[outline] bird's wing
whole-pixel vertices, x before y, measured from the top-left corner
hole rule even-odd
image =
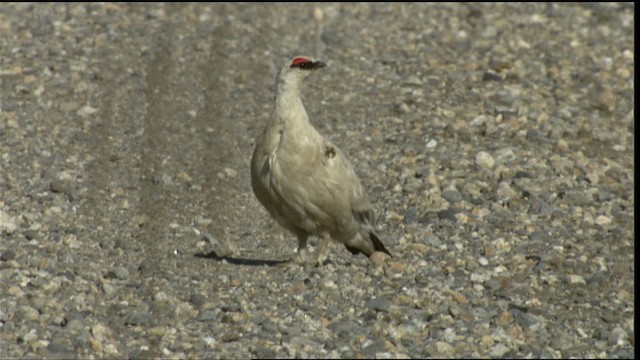
[[[363,188],[351,164],[341,151],[333,144],[324,139],[308,151],[288,152],[284,153],[276,152],[272,164],[271,188],[273,193],[278,200],[278,206],[282,213],[298,226],[310,232],[326,231],[339,238],[351,236],[360,227],[360,222],[373,223],[373,213]]]
[[[324,183],[330,193],[332,193],[333,197],[341,200],[333,204],[340,207],[335,213],[343,217],[344,220],[354,218],[359,222],[364,223],[373,224],[375,220],[373,211],[364,189],[351,163],[339,148],[327,141],[325,144],[325,153],[326,163],[322,166],[318,168],[317,178],[324,179]],[[331,155],[335,152],[335,156]]]
[[[256,196],[261,203],[266,207],[269,212],[273,211],[268,205],[271,201],[271,195],[269,192],[269,187],[268,176],[270,171],[269,156],[277,146],[277,141],[279,141],[279,132],[273,128],[271,120],[267,127],[263,130],[262,134],[258,137],[251,161],[251,177],[252,187]]]

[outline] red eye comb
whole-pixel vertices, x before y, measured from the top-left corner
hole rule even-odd
[[[296,58],[292,61],[292,65],[297,65],[301,63],[311,62],[309,61],[311,60],[301,57],[297,58]]]

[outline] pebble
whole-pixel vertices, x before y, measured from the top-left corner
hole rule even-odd
[[[4,211],[0,210],[0,230],[5,233],[10,235],[14,233],[18,226],[17,225],[13,217],[12,217]]]
[[[79,116],[84,117],[88,117],[94,114],[99,111],[97,108],[92,107],[88,105],[86,105],[78,110],[77,113]]]
[[[387,312],[389,310],[390,304],[389,300],[385,297],[379,297],[368,300],[365,305],[365,306],[370,309],[377,311]]]
[[[10,261],[15,259],[16,257],[16,252],[10,249],[8,250],[4,250],[0,255],[0,260],[5,261]]]
[[[101,288],[104,294],[108,296],[110,296],[116,293],[116,288],[110,284],[106,282],[102,282],[101,284]]]
[[[501,343],[499,343],[492,347],[488,355],[492,358],[503,358],[505,355],[509,350],[509,348],[505,345]]]
[[[160,292],[155,293],[153,299],[157,302],[165,302],[169,300],[169,296],[166,292],[162,291],[158,291]]]
[[[219,321],[219,317],[217,312],[215,311],[210,310],[206,310],[202,312],[201,312],[197,319],[200,321]]]
[[[571,274],[567,275],[568,282],[571,284],[580,285],[586,285],[586,281],[585,280],[581,275],[574,274]]]
[[[622,328],[618,326],[617,325],[610,333],[608,337],[609,344],[612,346],[616,346],[625,345],[628,335],[626,331]]]
[[[438,144],[437,140],[433,139],[429,139],[425,145],[427,149],[434,149],[436,148]]]
[[[612,222],[611,218],[608,217],[603,215],[600,215],[596,217],[595,222],[598,225],[602,226],[611,224]]]
[[[432,354],[436,357],[451,357],[454,353],[455,355],[455,350],[452,345],[442,341],[439,341],[435,343],[435,348],[436,354]]]
[[[457,191],[451,190],[447,190],[442,192],[441,196],[445,199],[450,202],[458,202],[462,201],[462,195]]]
[[[483,151],[481,151],[476,154],[476,164],[482,168],[487,169],[491,169],[495,166],[495,161],[492,156],[488,153]]]
[[[134,311],[130,312],[126,319],[125,324],[126,325],[132,325],[136,326],[152,322],[153,320],[153,316],[149,313],[145,311],[133,310]]]
[[[107,279],[117,279],[121,280],[125,279],[129,277],[129,271],[125,268],[121,266],[117,266],[111,270],[106,273],[104,277]]]
[[[231,168],[225,168],[224,171],[226,176],[230,178],[233,178],[237,176],[238,175],[237,171]]]

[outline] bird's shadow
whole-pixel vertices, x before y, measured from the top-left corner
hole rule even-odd
[[[207,253],[201,252],[194,254],[194,257],[199,258],[212,259],[218,261],[225,261],[231,264],[237,265],[254,266],[275,266],[290,262],[290,260],[273,260],[251,259],[238,257],[234,257],[225,255],[218,255],[215,251],[211,251]]]

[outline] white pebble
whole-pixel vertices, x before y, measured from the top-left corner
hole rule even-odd
[[[612,222],[611,218],[608,217],[603,215],[596,216],[595,223],[602,226],[605,225],[611,224]]]
[[[567,276],[567,278],[570,284],[575,284],[586,285],[586,281],[585,280],[582,276],[574,274],[571,274]]]
[[[82,117],[86,117],[90,116],[98,111],[99,110],[88,105],[81,108],[77,111],[77,114]]]
[[[237,176],[237,171],[233,169],[229,168],[225,168],[224,171],[227,177],[232,178]]]
[[[481,167],[486,169],[490,169],[494,167],[495,163],[495,161],[492,156],[488,153],[484,151],[481,151],[477,153],[476,158],[476,164]]]

